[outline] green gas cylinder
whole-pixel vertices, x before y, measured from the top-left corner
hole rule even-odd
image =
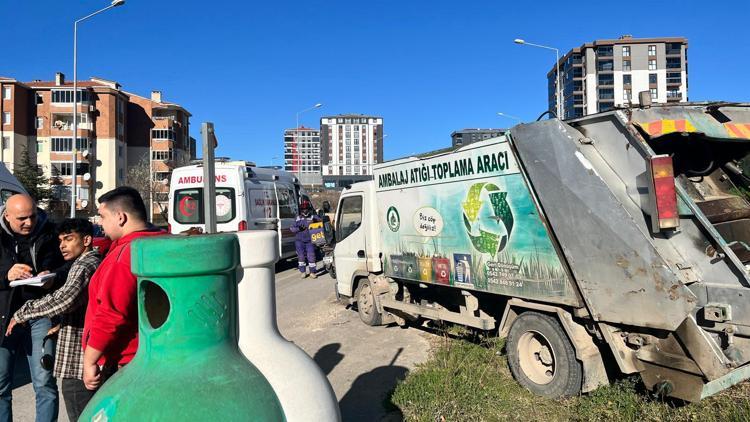
[[[132,245],[132,272],[138,276],[139,345],[135,358],[104,384],[84,410],[80,421],[284,421],[284,414],[272,387],[256,368],[238,350],[237,291],[236,268],[239,262],[239,246],[235,236],[218,234],[199,236],[167,236],[135,240]]]

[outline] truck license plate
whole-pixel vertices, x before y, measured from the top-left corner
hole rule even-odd
[[[326,264],[332,264],[333,262],[333,257],[331,256],[324,256],[323,259],[323,263]]]

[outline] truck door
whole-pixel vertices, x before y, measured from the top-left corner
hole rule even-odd
[[[356,272],[367,272],[366,229],[363,219],[363,204],[364,198],[362,193],[353,193],[342,198],[337,211],[336,224],[336,244],[334,252],[334,260],[336,269],[337,285],[338,292],[347,296],[353,296],[352,287],[353,278]]]

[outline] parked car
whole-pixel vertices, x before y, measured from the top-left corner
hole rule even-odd
[[[109,250],[112,242],[105,234],[101,225],[95,224],[94,226],[94,230],[93,247],[101,256],[105,256]]]

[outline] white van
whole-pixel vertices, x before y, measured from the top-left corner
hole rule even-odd
[[[11,196],[18,193],[28,193],[25,189],[12,173],[6,168],[4,164],[0,163],[0,199],[3,205],[4,205],[7,199]]]
[[[230,232],[248,230],[277,230],[280,234],[280,254],[284,259],[295,255],[294,235],[289,229],[294,222],[302,199],[309,199],[295,176],[278,168],[258,167],[252,163],[243,161],[225,161],[217,160],[215,167],[217,226],[218,232]],[[198,164],[178,168],[173,170],[170,183],[168,220],[170,233],[180,233],[193,228],[205,229],[204,207],[202,202],[203,194],[203,166]],[[279,216],[281,224],[279,228],[277,224]]]

